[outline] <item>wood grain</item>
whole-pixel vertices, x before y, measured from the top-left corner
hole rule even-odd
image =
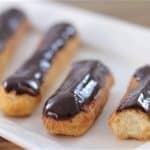
[[[94,11],[98,13],[103,13],[120,19],[127,20],[127,21],[143,25],[148,27],[149,25],[150,27],[150,21],[149,17],[150,11],[150,0],[57,0],[57,1],[79,7],[89,10]],[[0,150],[22,150],[24,149],[12,143],[1,138],[0,139]]]
[[[2,138],[0,138],[0,150],[22,150],[24,149],[20,147]]]

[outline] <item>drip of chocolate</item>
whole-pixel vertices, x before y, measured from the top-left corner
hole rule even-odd
[[[137,80],[139,82],[136,88],[130,91],[130,92],[126,98],[120,105],[117,110],[117,111],[121,111],[125,109],[134,108],[139,109],[149,114],[150,116],[150,66],[146,65],[148,66],[141,67],[143,68],[138,69],[134,75],[134,76]]]
[[[51,66],[54,58],[55,58],[55,56],[68,41],[68,40],[74,36],[75,36],[76,32],[75,28],[71,25],[66,23],[60,23],[62,24],[57,24],[51,28],[45,36],[43,40],[40,44],[37,50],[29,60],[22,66],[11,76],[4,81],[3,84],[5,91],[9,92],[13,91],[17,94],[28,94],[33,96],[37,96],[40,92],[41,85],[45,74]]]
[[[93,100],[95,99],[101,88],[103,88],[105,81],[106,76],[108,75],[109,71],[106,66],[105,66],[101,63],[99,61],[93,60],[88,60],[84,61],[81,61],[74,64],[72,69],[66,79],[61,86],[55,93],[52,97],[48,99],[45,105],[43,110],[43,114],[48,117],[52,117],[55,119],[67,119],[74,116],[75,115],[81,111],[85,111],[86,109],[86,104],[88,104]]]
[[[25,15],[21,11],[14,8],[13,8],[11,9],[10,9],[5,12],[3,12],[3,13],[0,17],[0,51],[2,51],[5,46],[7,40],[9,40],[18,29],[18,28],[21,24],[24,19],[25,19]]]

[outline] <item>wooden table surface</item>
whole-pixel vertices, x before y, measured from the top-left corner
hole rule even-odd
[[[57,0],[71,5],[83,8],[94,11],[98,13],[102,13],[106,14],[122,19],[135,23],[143,25],[149,27],[150,25],[150,15],[149,17],[150,11],[150,0]],[[24,149],[16,145],[1,138],[0,139],[0,150],[22,150]]]

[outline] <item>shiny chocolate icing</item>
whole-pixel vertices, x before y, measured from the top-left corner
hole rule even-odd
[[[83,60],[85,61],[80,61],[74,64],[72,69],[66,79],[52,97],[49,98],[45,104],[43,111],[43,115],[49,117],[51,117],[55,119],[67,119],[74,116],[75,115],[81,111],[86,111],[86,104],[88,104],[95,99],[101,88],[103,88],[105,81],[106,77],[109,73],[109,71],[107,67],[100,62],[96,60]]]
[[[28,94],[33,96],[37,96],[40,92],[41,85],[45,74],[51,66],[53,61],[55,58],[55,56],[68,41],[71,38],[76,34],[76,32],[75,28],[71,25],[67,23],[61,23],[53,26],[47,33],[40,44],[37,50],[33,55],[33,56],[26,61],[13,75],[9,77],[3,82],[3,86],[6,92],[10,92],[13,91],[17,94]]]
[[[21,11],[14,8],[10,9],[2,13],[0,17],[0,51],[2,51],[5,46],[7,40],[13,36],[13,34],[17,31],[19,26],[20,26],[22,22],[25,18],[25,15]]]
[[[134,75],[134,76],[137,80],[141,81],[148,77],[149,75],[150,77],[150,65],[145,65],[145,66],[138,69]]]
[[[130,93],[128,95],[120,105],[117,110],[119,111],[123,111],[121,110],[132,108],[139,109],[145,112],[150,115],[150,66],[148,65],[143,67],[142,67],[136,71],[136,73],[134,75],[135,78],[138,82],[138,84],[136,88],[130,91]]]

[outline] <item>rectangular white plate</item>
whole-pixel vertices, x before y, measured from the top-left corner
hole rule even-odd
[[[115,109],[125,91],[130,78],[136,68],[146,63],[150,63],[150,30],[142,27],[114,19],[103,15],[99,15],[82,10],[61,5],[54,3],[28,3],[19,2],[15,3],[3,3],[0,7],[1,11],[12,5],[15,5],[22,8],[28,15],[28,16],[36,30],[32,33],[29,36],[18,49],[12,61],[10,66],[7,70],[7,75],[13,72],[24,60],[30,56],[44,31],[56,22],[65,21],[72,22],[77,28],[80,34],[82,42],[82,46],[75,57],[75,60],[89,58],[96,58],[102,61],[109,66],[113,73],[116,81],[107,104],[101,116],[97,120],[91,129],[83,136],[75,138],[49,135],[43,126],[41,119],[41,115],[43,103],[38,108],[31,117],[20,119],[9,118],[0,113],[0,135],[9,140],[23,147],[30,149],[41,149],[48,150],[56,148],[63,149],[69,148],[82,149],[131,149],[148,146],[148,143],[140,142],[134,140],[126,141],[117,140],[108,126],[107,120],[112,111]]]

